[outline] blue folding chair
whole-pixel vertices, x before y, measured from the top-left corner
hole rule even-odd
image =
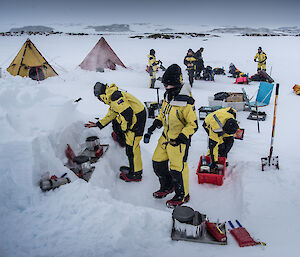
[[[253,107],[259,107],[266,106],[269,104],[271,97],[274,85],[274,84],[269,83],[265,82],[260,82],[259,89],[256,98],[256,100],[252,102],[250,102],[250,106]]]

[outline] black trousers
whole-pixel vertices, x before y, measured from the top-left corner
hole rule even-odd
[[[189,70],[188,71],[189,82],[192,88],[193,85],[194,79],[194,71],[195,73],[194,69],[191,69]]]

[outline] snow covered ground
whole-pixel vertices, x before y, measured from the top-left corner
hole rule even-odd
[[[35,36],[30,38],[60,76],[46,79],[38,84],[30,79],[10,76],[5,70],[26,40],[26,36],[0,38],[0,64],[2,71],[0,82],[0,198],[1,202],[0,217],[0,256],[11,257],[122,256],[235,256],[296,256],[298,251],[298,235],[300,231],[298,216],[300,211],[299,192],[299,139],[296,132],[300,126],[299,114],[300,98],[292,93],[292,85],[299,83],[300,37],[241,37],[226,33],[217,38],[186,38],[169,40],[131,39],[126,35],[106,35],[106,40],[129,69],[120,69],[103,73],[83,71],[78,66],[99,39],[99,36]],[[165,67],[176,62],[184,71],[184,82],[189,81],[182,62],[187,50],[205,48],[203,56],[206,65],[228,68],[231,62],[242,71],[251,75],[256,72],[256,64],[252,61],[259,45],[268,54],[267,71],[272,67],[272,76],[280,86],[278,112],[275,135],[274,152],[280,159],[280,170],[260,171],[260,158],[269,154],[274,103],[274,92],[269,106],[260,109],[267,113],[267,120],[260,123],[261,133],[257,133],[256,121],[247,120],[248,112],[238,112],[238,118],[241,127],[246,129],[244,141],[236,141],[228,159],[230,164],[222,187],[206,184],[198,185],[196,171],[200,156],[207,151],[207,137],[199,122],[199,129],[193,137],[188,160],[190,172],[190,190],[191,200],[187,205],[207,215],[213,221],[239,220],[253,236],[268,243],[265,248],[257,247],[240,248],[229,234],[227,247],[175,241],[170,240],[172,210],[165,207],[165,200],[154,200],[151,193],[159,188],[158,181],[152,170],[151,158],[161,131],[156,131],[149,144],[140,143],[144,169],[143,180],[139,183],[125,183],[118,178],[120,166],[126,164],[125,152],[110,137],[111,125],[102,130],[83,128],[85,122],[105,115],[108,108],[93,96],[93,85],[98,81],[115,84],[136,96],[143,102],[156,99],[156,91],[148,88],[149,78],[145,70],[149,49],[154,48]],[[79,179],[65,167],[64,150],[68,142],[77,153],[86,136],[98,135],[103,143],[110,143],[110,148],[103,158],[97,163],[95,171],[89,183]],[[208,97],[220,91],[242,92],[243,86],[249,96],[255,96],[258,89],[258,82],[253,82],[249,85],[235,85],[233,79],[226,76],[216,76],[215,82],[196,81],[192,90],[196,103],[196,108],[208,104]],[[47,171],[58,176],[67,171],[72,183],[42,194],[38,184],[40,177]],[[161,97],[164,91],[163,86],[158,82]],[[149,118],[146,128],[153,123]],[[73,103],[80,96],[82,101]]]

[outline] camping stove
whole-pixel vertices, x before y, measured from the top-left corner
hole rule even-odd
[[[91,137],[87,137],[86,140],[86,148],[90,151],[95,151],[98,147],[99,149],[100,143],[100,141],[98,137],[96,136],[89,136]]]
[[[86,138],[86,149],[90,152],[84,153],[88,156],[92,158],[93,157],[99,158],[100,157],[103,155],[103,147],[100,143],[100,139],[96,136],[91,136]]]
[[[225,240],[219,241],[216,239],[208,232],[206,224],[207,224],[207,219],[206,215],[194,210],[190,207],[186,206],[177,206],[174,210],[172,214],[173,226],[172,224],[171,239],[174,240],[179,241],[179,240],[195,242],[202,243],[217,244],[222,245],[227,244],[227,237]],[[225,236],[226,234],[225,224],[222,228],[221,226],[220,229]],[[211,224],[216,224],[215,222]]]

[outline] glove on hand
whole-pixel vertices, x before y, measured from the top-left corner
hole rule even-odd
[[[170,144],[173,146],[177,146],[181,144],[187,144],[188,142],[188,140],[185,135],[180,133],[176,139],[172,139],[170,140]]]
[[[217,132],[218,137],[220,137],[224,135],[226,133],[223,131],[221,132]]]
[[[88,128],[97,127],[96,123],[89,121],[90,122],[83,125]]]
[[[151,134],[150,133],[146,133],[144,136],[144,143],[146,144],[150,142]]]

